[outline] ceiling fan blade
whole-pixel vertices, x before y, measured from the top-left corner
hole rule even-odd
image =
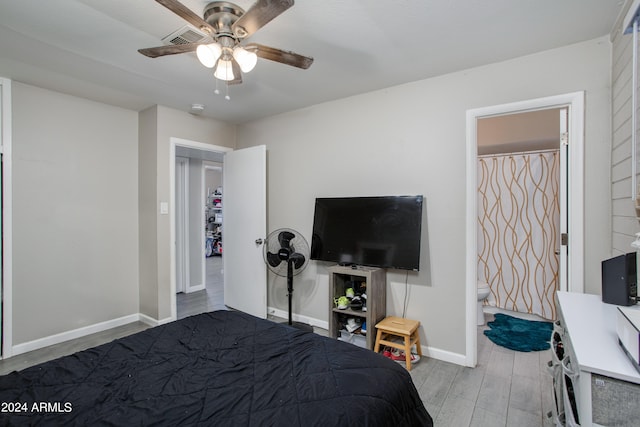
[[[240,38],[245,38],[250,36],[269,22],[295,4],[293,0],[259,0],[250,8],[232,25],[232,29],[235,35]]]
[[[313,58],[304,56],[296,53],[266,46],[255,43],[250,43],[245,46],[245,49],[254,51],[258,57],[303,69],[308,69],[313,62]]]
[[[190,9],[185,6],[177,0],[155,0],[160,4],[164,6],[171,11],[199,29],[208,34],[212,34],[216,31],[205,21],[201,17],[196,14]]]
[[[163,56],[177,54],[192,52],[196,51],[198,44],[196,43],[186,43],[188,44],[170,45],[140,49],[137,51],[148,57],[153,58]]]

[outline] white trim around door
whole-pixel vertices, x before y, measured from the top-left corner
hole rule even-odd
[[[0,270],[1,282],[0,288],[2,296],[2,308],[0,312],[2,326],[0,331],[1,339],[1,349],[0,358],[6,358],[11,357],[13,352],[12,331],[12,213],[11,209],[12,203],[12,161],[11,98],[11,81],[0,77],[0,149],[2,153],[2,174],[0,195],[2,199],[1,223],[2,227],[2,253]]]

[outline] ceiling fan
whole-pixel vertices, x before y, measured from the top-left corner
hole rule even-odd
[[[259,0],[246,11],[232,3],[224,1],[214,1],[204,6],[203,19],[177,0],[155,0],[159,3],[185,20],[207,35],[206,39],[198,42],[139,49],[140,53],[150,58],[196,51],[198,58],[203,65],[214,70],[214,76],[230,84],[237,84],[242,82],[241,72],[250,72],[256,64],[258,57],[303,69],[308,69],[313,62],[313,58],[287,51],[255,43],[244,43],[245,40],[273,19],[294,5],[294,0]]]

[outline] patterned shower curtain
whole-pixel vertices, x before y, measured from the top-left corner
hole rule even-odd
[[[535,314],[547,319],[555,319],[554,293],[558,287],[559,258],[555,253],[559,246],[559,150],[478,156],[478,280],[488,283],[492,290],[485,304],[513,311]]]

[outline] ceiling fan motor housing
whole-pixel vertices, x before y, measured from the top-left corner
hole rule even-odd
[[[219,1],[210,3],[205,7],[203,14],[203,19],[216,30],[217,35],[225,35],[240,38],[246,37],[246,31],[241,28],[237,29],[235,35],[232,29],[233,24],[245,13],[244,9],[230,2]]]

